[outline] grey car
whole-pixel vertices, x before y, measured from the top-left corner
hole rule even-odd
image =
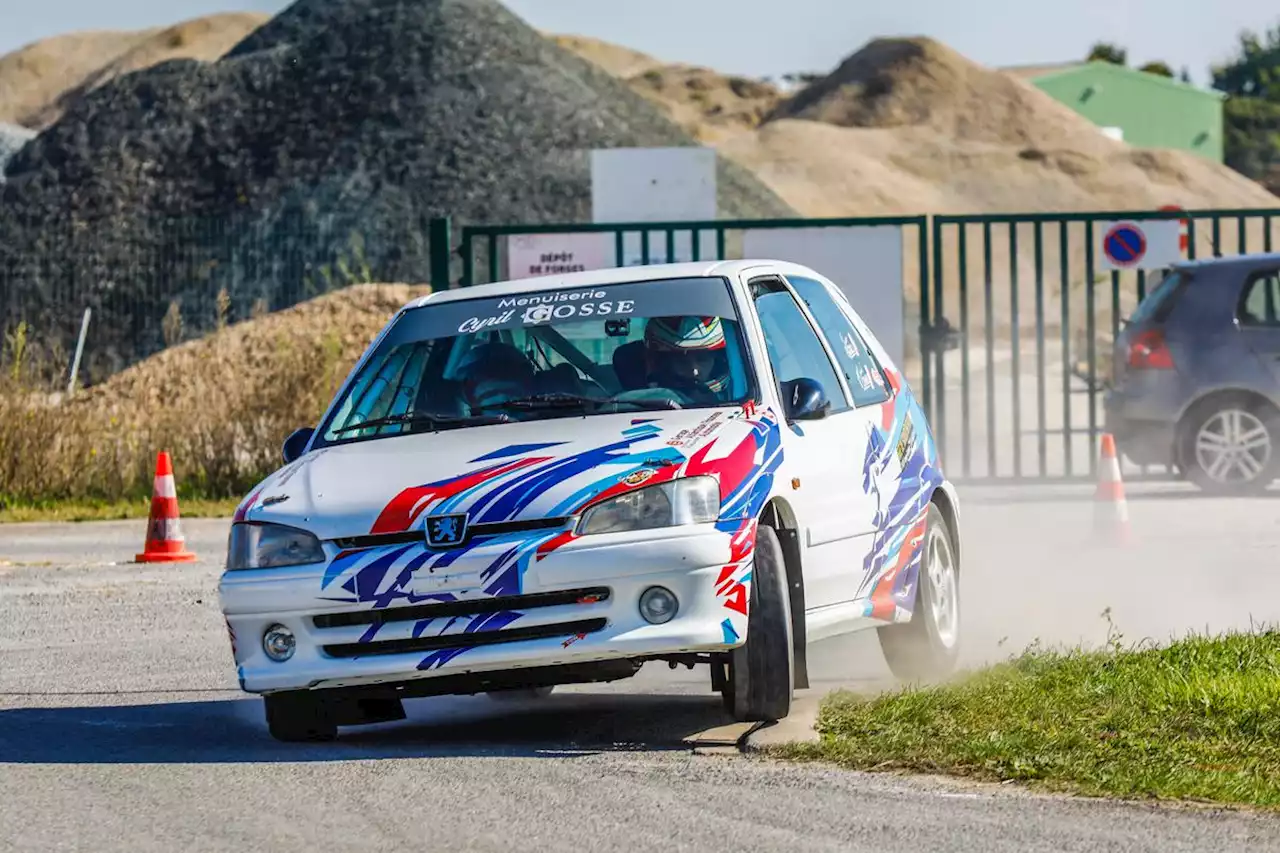
[[[1280,471],[1280,254],[1273,253],[1209,259],[1176,264],[1141,302],[1116,339],[1111,387],[1105,396],[1106,428],[1115,436],[1119,453],[1137,465],[1169,465],[1205,491],[1222,494],[1248,494],[1266,489]]]

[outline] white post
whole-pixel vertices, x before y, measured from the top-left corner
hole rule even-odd
[[[91,308],[86,307],[83,317],[70,375],[67,391],[68,397],[73,393],[81,360],[91,313]]]

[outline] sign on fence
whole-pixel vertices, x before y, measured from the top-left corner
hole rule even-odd
[[[1099,222],[1094,225],[1096,242],[1095,253],[1099,268],[1110,271],[1119,270],[1155,270],[1167,268],[1182,259],[1180,240],[1180,223],[1176,220],[1148,220],[1140,222],[1133,221]]]
[[[511,235],[507,241],[508,278],[521,278],[564,274],[613,267],[615,251],[613,234],[584,232],[584,233]]]

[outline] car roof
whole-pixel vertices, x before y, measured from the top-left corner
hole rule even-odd
[[[1204,268],[1243,267],[1247,268],[1275,266],[1280,265],[1280,252],[1264,252],[1204,258],[1182,261],[1172,265],[1176,268],[1191,271]]]
[[[416,299],[406,305],[405,310],[428,304],[436,304],[466,299],[486,298],[605,285],[632,283],[675,278],[730,277],[753,268],[766,266],[784,273],[814,276],[815,271],[802,265],[771,259],[743,259],[643,265],[516,279],[437,291]]]

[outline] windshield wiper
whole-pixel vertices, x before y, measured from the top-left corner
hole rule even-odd
[[[473,410],[479,411],[489,409],[529,409],[588,408],[592,409],[615,402],[609,399],[566,393],[542,393],[498,402],[473,406]]]
[[[366,428],[374,428],[392,425],[406,425],[429,424],[434,427],[467,424],[505,423],[511,420],[504,415],[472,416],[455,416],[435,414],[399,414],[345,426],[333,431],[334,436]]]

